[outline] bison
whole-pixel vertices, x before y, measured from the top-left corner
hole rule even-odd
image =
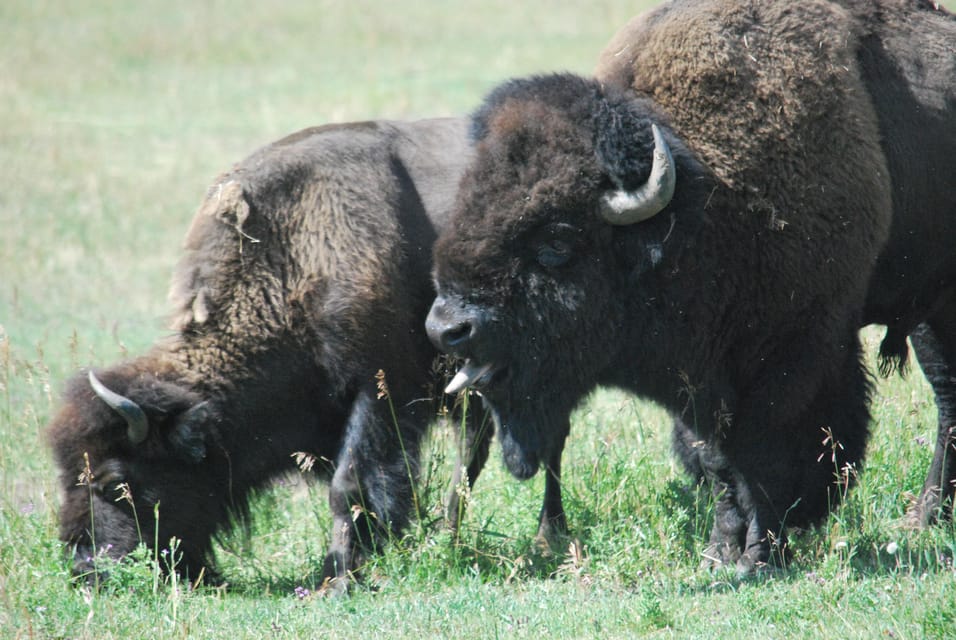
[[[430,278],[432,242],[445,223],[461,171],[470,153],[465,121],[459,118],[413,122],[367,122],[307,129],[258,150],[214,182],[194,218],[171,286],[172,334],[135,359],[75,376],[66,387],[63,403],[48,429],[62,488],[59,534],[73,552],[74,572],[97,581],[96,553],[122,558],[142,542],[180,540],[178,571],[195,578],[217,579],[211,547],[215,533],[248,516],[248,501],[252,493],[294,466],[293,452],[308,452],[331,482],[329,500],[335,522],[322,574],[342,587],[366,551],[376,549],[387,535],[398,532],[410,517],[421,438],[436,414],[433,398],[435,351],[424,332],[424,319],[434,294]],[[481,411],[472,411],[468,420],[469,482],[473,482],[487,457],[489,432],[481,430]],[[449,518],[457,520],[457,495],[451,492]]]
[[[598,384],[623,388],[663,405],[675,416],[675,447],[688,468],[710,482],[716,499],[715,520],[704,564],[733,566],[746,575],[785,553],[787,529],[824,519],[853,481],[867,444],[871,380],[861,360],[858,328],[872,322],[888,326],[881,350],[884,365],[905,363],[909,334],[940,407],[939,442],[915,517],[925,522],[952,511],[956,376],[956,191],[956,19],[930,2],[674,0],[634,19],[611,40],[592,79],[560,73],[508,81],[491,92],[471,120],[476,155],[465,172],[451,219],[434,246],[434,275],[437,293],[425,326],[436,347],[465,361],[447,390],[476,389],[495,417],[507,467],[520,479],[559,462],[571,410]]]

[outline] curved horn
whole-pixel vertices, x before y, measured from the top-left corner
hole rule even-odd
[[[649,219],[666,207],[674,193],[676,181],[676,172],[672,155],[658,127],[654,124],[652,130],[655,144],[651,173],[647,182],[635,190],[630,192],[620,189],[603,196],[601,200],[601,216],[609,223],[615,225],[629,225]]]
[[[109,389],[100,382],[91,370],[88,374],[89,381],[94,393],[111,408],[123,417],[127,423],[127,436],[132,444],[138,444],[144,441],[148,434],[149,427],[146,415],[140,406],[131,400]]]

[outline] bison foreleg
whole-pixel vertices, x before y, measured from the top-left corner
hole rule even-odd
[[[495,430],[493,421],[486,410],[474,403],[467,407],[459,407],[452,417],[458,439],[457,456],[449,491],[446,500],[446,524],[457,535],[465,507],[464,494],[472,489],[477,478],[483,469],[489,456],[490,446]]]
[[[715,445],[695,438],[693,433],[680,419],[675,419],[674,445],[677,452],[688,471],[699,481],[706,480],[710,486],[715,502],[714,522],[709,543],[702,553],[701,567],[712,569],[736,563],[743,552],[747,527],[747,517],[738,501],[740,490],[738,478],[723,455]]]
[[[805,527],[821,521],[839,504],[853,483],[864,452],[870,419],[868,404],[870,388],[866,372],[861,362],[859,343],[854,329],[840,353],[839,367],[827,372],[816,387],[817,391],[811,402],[790,417],[785,413],[768,407],[761,410],[759,401],[744,407],[733,430],[733,437],[721,443],[740,478],[738,503],[747,515],[747,528],[743,553],[737,563],[738,574],[749,574],[767,564],[782,566],[788,553],[786,531],[793,527]]]
[[[675,416],[673,420],[672,447],[687,472],[698,483],[708,482],[713,495],[715,515],[709,543],[702,552],[701,568],[712,569],[735,564],[743,553],[747,528],[747,518],[737,501],[737,481],[727,462],[713,445],[709,445],[679,417]]]
[[[412,396],[405,394],[382,394],[372,385],[359,392],[353,404],[329,493],[333,522],[332,542],[323,567],[323,576],[335,591],[345,591],[351,579],[355,578],[367,553],[377,552],[390,536],[398,535],[407,524],[415,504],[414,489],[418,474],[420,442],[430,417],[426,404],[398,400]]]
[[[733,468],[723,467],[716,476],[711,468],[708,471],[715,497],[715,516],[709,544],[704,551],[701,566],[705,568],[735,567],[738,575],[744,577],[770,564],[782,565],[782,555],[786,545],[784,523],[785,518],[779,516],[776,504],[782,500],[763,491],[764,485]],[[751,493],[751,487],[756,486],[763,495],[755,500]]]
[[[567,521],[563,506],[561,487],[561,466],[563,451],[570,426],[568,417],[556,432],[555,444],[548,456],[545,472],[545,487],[543,503],[539,516],[539,528],[536,536],[538,541],[550,544],[559,538],[566,535],[568,530]]]
[[[941,519],[952,518],[954,497],[956,490],[956,304],[951,304],[947,307],[951,315],[947,318],[944,313],[938,313],[929,323],[920,325],[910,336],[919,362],[924,374],[934,390],[938,413],[938,428],[934,455],[923,487],[919,497],[909,510],[907,516],[910,523],[917,527],[931,526]]]

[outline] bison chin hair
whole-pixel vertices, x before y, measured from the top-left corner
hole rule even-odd
[[[573,407],[553,404],[532,402],[524,403],[513,410],[502,410],[485,396],[484,404],[490,411],[500,438],[503,460],[510,473],[520,480],[527,480],[534,476],[541,466],[542,462],[550,459],[553,452],[559,452],[563,449],[565,434],[558,426],[567,423],[569,414]]]

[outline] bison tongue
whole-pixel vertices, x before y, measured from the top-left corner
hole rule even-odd
[[[443,391],[448,394],[454,394],[465,388],[469,387],[479,378],[491,370],[492,364],[479,365],[470,359],[467,360]]]

